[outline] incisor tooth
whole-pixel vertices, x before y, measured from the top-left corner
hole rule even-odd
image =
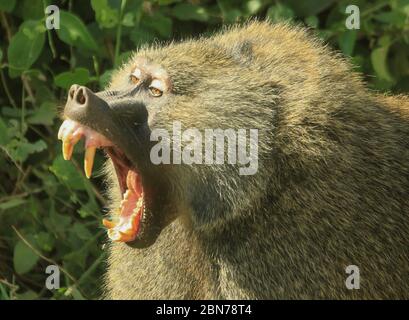
[[[87,178],[90,178],[92,171],[94,160],[95,155],[96,151],[96,147],[90,147],[86,148],[84,159],[84,168],[85,174]]]
[[[134,209],[132,213],[133,213],[133,216],[137,215],[142,207],[143,205],[143,193],[138,200]]]
[[[63,140],[63,149],[62,147],[63,158],[66,160],[70,160],[73,152],[73,148],[74,146],[71,142],[70,140]]]
[[[60,127],[58,133],[58,139],[61,140],[63,138],[64,134],[65,127],[65,123],[63,123]]]

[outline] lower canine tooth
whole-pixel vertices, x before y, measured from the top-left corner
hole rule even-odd
[[[84,159],[84,168],[85,174],[87,178],[90,178],[92,171],[94,160],[95,155],[96,151],[96,147],[90,147],[86,148]]]
[[[106,219],[103,219],[102,222],[105,227],[109,229],[113,228],[117,225],[115,223]]]

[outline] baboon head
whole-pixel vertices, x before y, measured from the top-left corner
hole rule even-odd
[[[241,175],[239,170],[244,166],[227,160],[220,164],[198,164],[154,163],[151,158],[151,150],[159,141],[151,141],[154,130],[164,130],[169,132],[169,140],[173,139],[174,122],[180,123],[182,130],[193,128],[203,134],[203,140],[195,140],[193,144],[200,144],[200,150],[204,151],[204,129],[233,129],[236,134],[239,129],[258,129],[258,159],[267,159],[270,151],[269,139],[274,117],[273,107],[277,94],[276,85],[266,78],[252,64],[253,54],[250,42],[239,42],[228,46],[214,38],[202,39],[140,50],[113,75],[111,83],[105,91],[94,93],[84,86],[72,85],[64,111],[65,120],[59,132],[59,138],[63,140],[64,158],[70,159],[74,144],[85,137],[85,174],[90,177],[96,148],[103,148],[113,166],[112,174],[115,178],[114,189],[119,189],[122,196],[120,202],[113,205],[112,221],[103,220],[112,241],[121,241],[140,247],[147,246],[153,243],[162,229],[177,217],[184,219],[186,225],[198,231],[211,230],[237,217],[243,217],[248,214],[265,191],[268,178],[266,161],[259,161],[257,174]],[[175,153],[175,140],[170,151],[172,160]],[[181,149],[189,143],[182,139]]]

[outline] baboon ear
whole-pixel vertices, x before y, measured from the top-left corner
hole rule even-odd
[[[253,46],[251,42],[247,40],[245,40],[234,45],[232,49],[231,48],[231,53],[233,57],[238,63],[242,64],[246,64],[250,63],[253,57]]]

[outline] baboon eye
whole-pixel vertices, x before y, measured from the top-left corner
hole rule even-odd
[[[160,89],[150,86],[149,89],[150,93],[154,96],[156,97],[160,97],[163,93]]]
[[[140,79],[133,75],[130,76],[130,81],[134,84],[138,84],[140,81]]]
[[[149,87],[149,90],[152,96],[158,97],[162,96],[163,92],[163,87],[162,82],[157,79],[154,79]]]
[[[136,85],[140,83],[141,79],[141,73],[140,69],[138,69],[136,68],[132,73],[130,76],[130,81],[134,84]]]

